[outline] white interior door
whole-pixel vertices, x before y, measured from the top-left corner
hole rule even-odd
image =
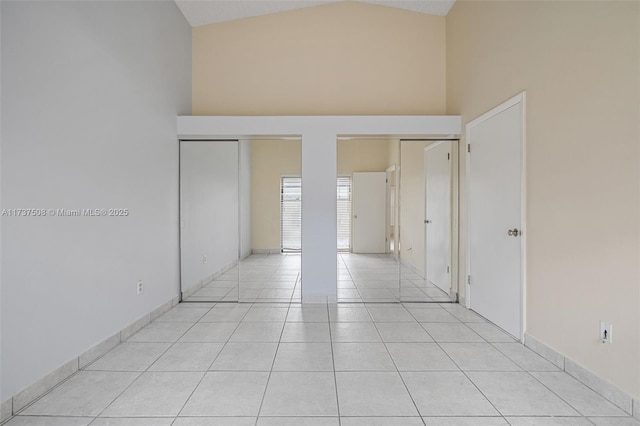
[[[451,284],[450,274],[451,256],[451,213],[452,209],[451,190],[452,183],[451,174],[451,141],[445,141],[425,148],[424,158],[425,164],[425,278],[449,295]]]
[[[353,219],[352,234],[353,242],[352,247],[353,253],[385,253],[386,217],[386,172],[368,172],[366,173],[353,173],[352,198]]]
[[[471,308],[514,336],[521,337],[523,325],[522,299],[522,200],[523,98],[518,102],[510,101],[470,123],[467,128],[467,140],[470,144],[470,151],[467,158],[468,162],[469,267],[470,281],[468,288]]]

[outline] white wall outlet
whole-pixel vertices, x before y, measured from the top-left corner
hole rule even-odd
[[[143,293],[144,288],[143,285],[143,281],[141,280],[140,279],[137,283],[137,295],[141,295],[139,294]]]
[[[612,325],[607,323],[603,321],[600,321],[600,338],[603,344],[604,343],[612,343]]]
[[[202,260],[204,265],[205,264],[206,264],[208,259],[206,254],[204,255],[203,256]]]

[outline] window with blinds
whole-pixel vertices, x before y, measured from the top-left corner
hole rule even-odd
[[[282,252],[299,252],[301,249],[301,209],[302,205],[301,200],[301,177],[282,177],[281,182],[281,248]]]
[[[342,176],[337,178],[337,249],[340,251],[350,251],[351,235],[351,176]]]
[[[301,177],[281,177],[281,248],[282,252],[299,252],[301,249]],[[349,251],[351,238],[351,177],[337,177],[337,248],[341,251]]]

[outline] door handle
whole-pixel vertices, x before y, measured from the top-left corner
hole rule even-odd
[[[509,236],[513,236],[516,237],[522,233],[516,228],[513,229],[509,229],[507,233]]]
[[[425,225],[426,224],[429,224],[433,222],[430,220],[424,220]]]

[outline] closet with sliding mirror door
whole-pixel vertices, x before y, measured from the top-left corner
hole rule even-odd
[[[458,140],[407,140],[399,140],[401,169],[399,182],[400,192],[399,200],[400,220],[400,234],[399,253],[401,264],[400,300],[404,302],[446,302],[455,301],[457,293],[458,213]]]
[[[240,252],[247,249],[241,246],[240,234],[242,205],[240,171],[242,158],[246,155],[246,145],[237,140],[215,140],[211,141],[180,141],[180,246],[181,296],[183,302],[237,302],[239,298],[239,266]]]
[[[280,303],[300,302],[301,296],[301,169],[301,141],[299,137],[285,138],[193,141],[180,141],[180,232],[181,254],[181,292],[183,302],[259,302]]]
[[[282,303],[301,302],[301,288],[302,158],[301,140],[298,136],[282,138],[193,141],[180,141],[180,242],[181,292],[183,302],[255,302]]]
[[[397,245],[392,240],[397,227],[395,179],[396,167],[392,141],[384,137],[377,138],[365,137],[340,137],[337,142],[337,178],[336,185],[337,207],[337,255],[338,269],[337,294],[338,302],[351,303],[382,303],[397,302],[399,298],[399,268],[398,257],[394,255]]]
[[[302,143],[300,137],[288,137],[284,138],[258,139],[248,141],[250,148],[249,170],[244,170],[245,177],[249,183],[248,192],[250,207],[241,211],[250,219],[250,235],[244,235],[244,239],[250,250],[241,257],[240,270],[239,301],[244,302],[289,303],[301,301],[301,277],[302,169]]]

